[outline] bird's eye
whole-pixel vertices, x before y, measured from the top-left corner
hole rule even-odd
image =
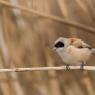
[[[64,43],[60,42],[59,42],[55,44],[55,47],[58,48],[64,47]]]

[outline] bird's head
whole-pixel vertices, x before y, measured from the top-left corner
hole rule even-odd
[[[68,38],[60,37],[55,41],[54,45],[54,49],[57,50],[62,50],[69,46],[70,42],[70,40]]]

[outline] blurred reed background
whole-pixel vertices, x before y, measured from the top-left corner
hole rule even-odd
[[[32,67],[53,66],[60,66],[64,64],[58,55],[52,50],[54,42],[57,38],[61,36],[66,37],[77,37],[81,38],[86,42],[94,47],[95,47],[95,42],[94,37],[95,39],[95,35],[94,31],[89,31],[83,30],[77,27],[73,27],[64,23],[60,22],[41,16],[22,10],[15,8],[9,6],[11,5],[2,4],[2,1],[8,2],[9,3],[15,6],[21,6],[25,8],[29,8],[31,10],[33,9],[41,13],[59,17],[69,21],[74,22],[85,25],[88,27],[95,27],[95,0],[4,0],[0,0],[0,68],[6,68],[6,63],[8,68],[23,67]],[[17,73],[19,72],[4,73],[0,73],[0,95],[95,95],[95,72],[93,71],[88,71],[82,72],[79,70],[73,70],[67,71],[63,70],[61,71],[44,71],[22,72]],[[89,59],[88,65],[94,65],[95,61],[95,55],[93,55],[91,59],[90,61]]]

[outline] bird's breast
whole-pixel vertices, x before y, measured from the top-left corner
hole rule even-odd
[[[81,64],[79,63],[84,62],[88,60],[91,54],[91,51],[90,50],[86,48],[80,49],[72,47],[68,47],[62,54],[61,56],[64,62],[68,63],[71,64],[69,63],[74,64],[79,64],[77,63]]]

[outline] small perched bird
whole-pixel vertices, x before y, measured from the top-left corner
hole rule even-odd
[[[65,63],[66,64],[66,68],[69,69],[69,65],[81,65],[81,69],[83,69],[83,67],[86,63],[87,61],[90,57],[93,52],[95,52],[95,49],[92,49],[90,45],[86,44],[83,40],[76,38],[67,38],[61,37],[57,39],[54,44],[54,48],[58,54],[62,59]]]

